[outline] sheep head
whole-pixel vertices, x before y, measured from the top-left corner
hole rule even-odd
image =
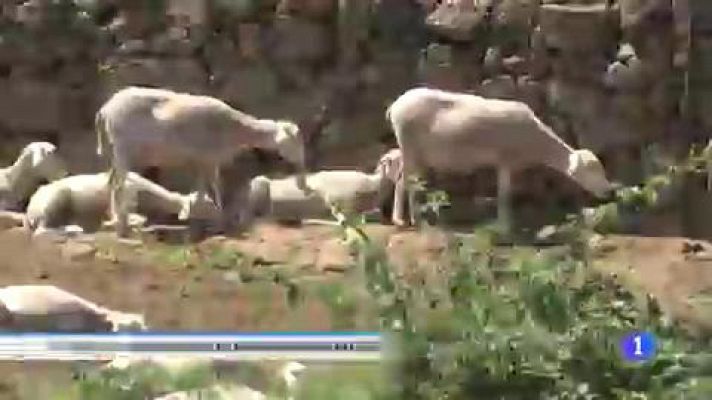
[[[280,120],[281,121],[276,121],[277,131],[275,136],[276,148],[279,155],[289,162],[297,166],[302,172],[305,168],[305,154],[304,143],[301,137],[301,132],[298,125],[290,121]]]
[[[23,156],[29,157],[31,167],[37,176],[51,182],[65,177],[69,174],[64,162],[57,153],[57,147],[51,143],[47,142],[33,142],[26,146],[23,152]]]
[[[185,196],[177,218],[182,221],[188,220],[189,218],[208,219],[216,219],[222,215],[214,200],[206,195],[202,195],[197,192],[193,192]]]
[[[402,152],[400,148],[395,148],[385,153],[379,160],[375,172],[395,184],[402,174],[403,168],[403,163]]]
[[[403,165],[402,153],[400,148],[395,148],[382,155],[378,162],[374,173],[380,176],[381,180],[378,199],[379,204],[381,204],[388,199],[393,192],[395,186],[402,175]]]
[[[569,157],[568,174],[585,189],[599,198],[605,198],[611,194],[615,187],[607,178],[604,167],[594,153],[589,150],[584,149],[580,149],[572,152]]]

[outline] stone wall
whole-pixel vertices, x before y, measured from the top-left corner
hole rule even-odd
[[[151,0],[139,1],[119,0],[0,0],[0,129],[2,154],[16,154],[17,148],[34,137],[56,141],[76,172],[94,170],[102,165],[94,156],[95,138],[92,125],[94,111],[115,89],[130,84],[152,85],[217,96],[246,111],[260,116],[291,118],[303,124],[312,122],[324,105],[329,105],[329,118],[321,142],[321,168],[370,167],[392,136],[382,114],[388,103],[411,85],[420,84],[525,101],[571,145],[591,148],[601,156],[616,178],[631,181],[640,179],[636,169],[643,145],[667,138],[682,115],[704,128],[712,123],[709,114],[701,109],[709,94],[705,68],[688,68],[688,64],[705,65],[712,47],[708,27],[712,10],[705,0],[610,0]]]

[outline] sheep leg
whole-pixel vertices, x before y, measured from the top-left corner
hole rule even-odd
[[[257,208],[257,203],[250,193],[249,185],[246,185],[241,189],[239,198],[240,204],[236,206],[238,207],[238,224],[240,228],[245,229],[251,225],[255,217]],[[270,199],[263,199],[265,204]]]
[[[113,162],[109,174],[109,185],[111,196],[110,201],[111,219],[110,224],[114,224],[116,233],[120,237],[128,237],[129,233],[128,214],[128,204],[129,200],[126,188],[126,182],[129,169],[129,163],[125,155],[130,154],[129,149],[119,143],[115,143],[113,150]]]
[[[498,222],[505,232],[509,232],[511,228],[512,217],[511,214],[511,199],[512,195],[511,178],[512,172],[510,167],[506,166],[499,166],[497,170],[497,202]]]
[[[121,185],[117,188],[114,203],[117,207],[116,224],[116,230],[119,236],[124,237],[128,236],[129,229],[128,206],[129,199],[127,197],[127,192],[125,186],[125,180],[118,185]]]
[[[406,188],[405,187],[405,179],[404,175],[401,175],[396,182],[395,189],[393,205],[392,214],[392,221],[394,225],[399,226],[403,226],[405,225],[403,217],[404,211],[404,201]]]
[[[415,164],[409,155],[411,153],[402,149],[402,163],[400,173],[396,182],[392,214],[392,220],[395,226],[403,227],[407,224],[404,219],[405,207],[405,201],[406,195],[411,197],[411,192],[414,188],[409,184],[408,179],[411,173],[411,166]],[[410,210],[413,210],[414,206],[411,202],[409,205]]]
[[[408,195],[409,213],[410,223],[413,227],[417,225],[417,211],[419,208],[416,197],[416,185],[412,182],[407,185]]]
[[[220,169],[221,168],[217,167],[213,169],[211,183],[215,203],[219,210],[223,211],[224,207],[221,186],[221,178]]]

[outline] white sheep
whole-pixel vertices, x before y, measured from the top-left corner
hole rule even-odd
[[[222,210],[222,192],[220,187],[219,168],[228,162],[243,149],[256,148],[275,150],[288,161],[304,169],[304,147],[299,128],[295,123],[282,120],[260,119],[235,109],[224,102],[213,97],[174,92],[169,90],[131,86],[116,92],[97,112],[95,122],[98,139],[97,154],[110,156],[111,160],[112,221],[116,222],[117,234],[126,235],[127,215],[122,195],[125,178],[128,171],[142,167],[191,167],[198,175],[197,189],[202,196],[211,190],[218,205]]]
[[[404,202],[407,191],[410,204],[410,223],[415,224],[417,207],[413,185],[406,180],[414,175],[423,175],[427,169],[443,173],[467,173],[481,166],[496,166],[498,173],[498,218],[503,227],[509,230],[511,216],[511,175],[513,171],[534,164],[544,164],[571,178],[586,190],[598,197],[604,197],[610,194],[614,186],[607,180],[604,168],[596,156],[587,149],[575,150],[568,145],[540,120],[526,104],[516,101],[489,99],[474,95],[457,93],[422,87],[408,90],[393,102],[386,111],[386,118],[390,123],[402,153],[403,172],[396,185],[392,215],[393,223],[399,226],[404,226]]]
[[[254,379],[246,385],[242,384],[235,384],[215,386],[203,390],[222,395],[226,399],[262,399],[266,398],[262,391],[268,389],[271,382],[275,380],[283,384],[288,394],[292,393],[295,389],[299,378],[307,368],[304,364],[294,361],[268,360],[260,362],[246,362],[224,359],[213,359],[206,357],[168,356],[128,356],[118,356],[104,366],[103,370],[123,370],[143,366],[157,366],[174,376],[191,370],[195,368],[208,368],[214,370],[217,374],[229,373],[248,368],[253,370],[254,374],[249,375]],[[174,399],[190,399],[194,392],[176,392],[161,396],[157,399],[167,400]]]
[[[78,225],[85,231],[95,231],[101,226],[103,218],[110,211],[110,191],[107,172],[97,174],[75,175],[61,179],[40,187],[30,199],[25,216],[25,227],[36,235],[72,224]],[[178,220],[186,220],[191,217],[204,218],[215,218],[219,213],[218,207],[210,198],[199,196],[197,192],[186,195],[170,191],[138,174],[132,172],[127,174],[125,186],[127,197],[130,201],[129,211],[146,213],[159,212],[178,216]],[[132,213],[132,225],[146,220]]]
[[[334,216],[335,210],[332,206],[337,205],[344,211],[360,213],[372,211],[380,206],[384,200],[392,191],[402,164],[399,149],[394,149],[382,156],[372,174],[351,170],[341,170],[321,171],[305,175],[305,181],[311,192],[305,192],[298,187],[294,178],[271,179],[264,176],[257,176],[251,180],[246,210],[240,217],[241,223],[248,223],[255,217],[267,217],[284,221],[297,221],[328,216]]]
[[[0,330],[11,331],[70,332],[102,332],[130,330],[147,330],[144,317],[139,314],[126,313],[107,309],[57,287],[49,285],[17,285],[0,288]]]
[[[44,181],[53,181],[68,175],[68,171],[62,159],[58,156],[56,146],[47,142],[33,142],[24,147],[17,159],[10,167],[0,168],[0,210],[20,211],[21,207]]]
[[[203,389],[187,391],[174,392],[154,398],[153,400],[190,400],[199,399],[228,400],[265,400],[268,398],[261,392],[244,385],[214,385],[211,387]]]

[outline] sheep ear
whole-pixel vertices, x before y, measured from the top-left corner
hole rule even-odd
[[[194,192],[188,195],[188,198],[184,201],[182,206],[178,214],[178,219],[181,221],[186,221],[189,217],[191,212],[192,204],[196,201],[197,197],[197,193]]]
[[[178,215],[178,219],[181,221],[184,221],[188,219],[189,218],[190,210],[190,206],[191,205],[187,204],[183,206]]]
[[[574,151],[569,156],[569,160],[568,167],[567,171],[569,175],[573,174],[579,167],[580,161],[580,156],[578,152]]]
[[[30,151],[31,153],[31,161],[33,166],[38,166],[46,156],[47,154],[47,150],[43,148],[34,148]]]

